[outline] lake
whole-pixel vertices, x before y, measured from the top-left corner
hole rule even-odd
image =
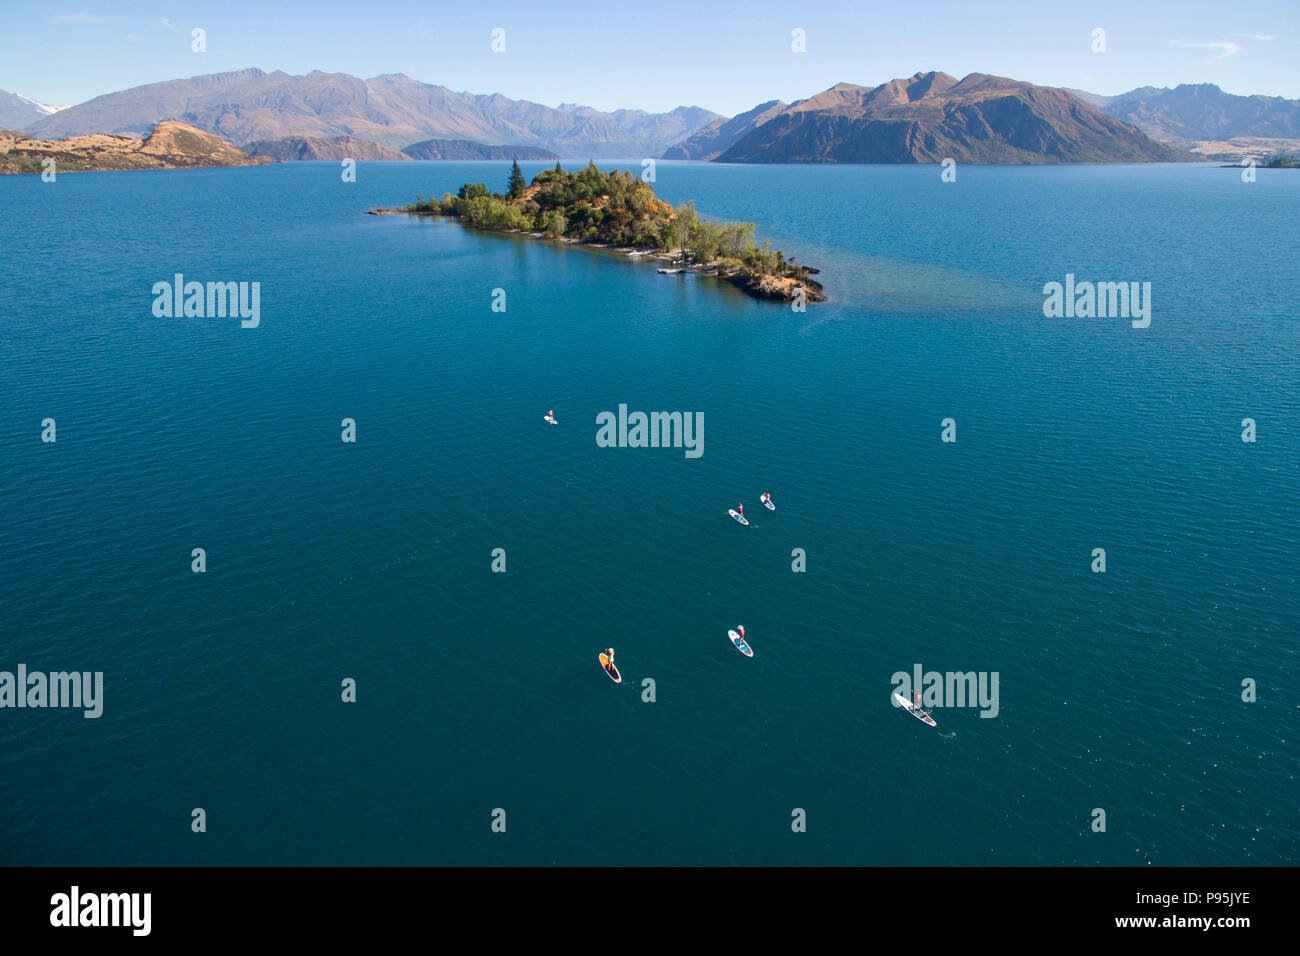
[[[0,206],[12,237],[0,262],[0,670],[103,672],[103,716],[67,709],[0,709],[0,862],[11,864],[588,864],[1229,865],[1297,863],[1300,426],[1300,272],[1295,249],[1300,173],[1193,166],[963,167],[945,184],[937,167],[657,165],[656,193],[712,218],[755,221],[759,238],[819,269],[829,300],[800,313],[701,276],[667,276],[617,253],[465,230],[452,220],[363,214],[480,181],[504,190],[509,163],[360,163],[355,183],[343,183],[338,164],[0,178]],[[891,705],[891,674],[924,671],[998,674],[998,711],[940,705],[931,729]],[[1149,328],[1122,318],[1045,318],[1043,286],[1076,280],[1151,283]],[[234,317],[155,317],[153,286],[185,279],[260,283],[258,327]],[[703,450],[598,446],[597,416],[620,408],[702,415]],[[596,654],[615,647],[623,684],[604,678]],[[725,631],[743,623],[755,658],[737,655]],[[205,810],[207,833],[191,832],[192,809]],[[727,518],[743,502],[749,527]]]

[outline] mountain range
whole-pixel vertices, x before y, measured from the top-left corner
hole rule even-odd
[[[1156,138],[1190,147],[1200,141],[1221,140],[1242,136],[1284,138],[1300,138],[1300,101],[1260,95],[1242,96],[1226,93],[1215,84],[1182,84],[1174,88],[1142,87],[1117,96],[1106,97],[1075,90],[1071,92],[1110,115],[1143,129]]]
[[[52,139],[95,132],[141,135],[161,119],[179,120],[240,145],[298,137],[331,139],[348,135],[397,149],[431,139],[463,140],[486,145],[509,144],[535,147],[570,157],[652,157],[720,117],[699,107],[680,107],[665,114],[626,109],[608,113],[567,103],[555,108],[496,94],[475,95],[417,81],[398,73],[363,79],[347,74],[314,71],[304,76],[248,69],[156,83],[104,95],[22,126],[26,132]]]
[[[431,139],[409,145],[400,150],[372,141],[345,135],[333,138],[313,137],[287,137],[282,139],[252,142],[243,148],[252,156],[263,156],[279,161],[336,161],[344,159],[364,161],[447,160],[551,160],[560,158],[555,154],[537,147],[514,145],[486,145],[464,140]]]
[[[21,130],[47,116],[57,112],[68,107],[45,105],[22,95],[0,91],[0,129],[8,129]]]
[[[314,71],[303,76],[248,69],[144,85],[60,109],[0,90],[0,124],[49,140],[101,132],[144,138],[159,120],[181,121],[240,145],[247,151],[280,159],[357,159],[638,158],[648,156],[726,162],[934,162],[949,157],[964,162],[1110,162],[1171,161],[1210,157],[1234,158],[1300,150],[1300,100],[1227,94],[1212,84],[1183,85],[1172,89],[1146,87],[1111,97],[974,73],[960,80],[934,70],[871,87],[842,83],[792,105],[772,99],[730,119],[695,106],[658,113],[623,109],[608,113],[571,103],[551,107],[503,96],[460,93],[394,73],[363,79],[348,74]]]
[[[1077,90],[1069,91],[1111,116],[1138,127],[1153,138],[1178,145],[1203,155],[1219,158],[1264,152],[1294,152],[1300,149],[1300,101],[1261,95],[1243,96],[1226,93],[1215,84],[1183,84],[1173,88],[1142,87],[1117,96],[1101,96]]]
[[[688,160],[712,160],[719,156],[738,140],[788,108],[787,104],[778,100],[771,100],[730,119],[720,117],[690,137],[666,150],[661,158]]]
[[[977,163],[1164,162],[1194,159],[1184,149],[1157,142],[1133,126],[1107,115],[1065,90],[975,73],[959,81],[945,73],[933,71],[891,81],[872,88],[843,83],[789,106],[768,102],[723,124],[712,124],[672,149],[672,155],[726,162],[757,163],[934,163],[946,158]]]

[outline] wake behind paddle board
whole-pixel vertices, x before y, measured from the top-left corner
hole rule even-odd
[[[898,691],[893,691],[892,698],[897,705],[906,710],[919,720],[932,727],[937,726],[936,722],[928,714],[918,709],[899,694]]]
[[[600,664],[612,681],[616,683],[621,683],[622,679],[621,675],[613,661],[603,652],[599,654]]]
[[[754,655],[753,651],[744,639],[734,630],[728,630],[728,635],[735,648],[746,656],[752,658]]]
[[[734,519],[743,525],[748,525],[749,521],[733,509],[729,509],[728,514]]]

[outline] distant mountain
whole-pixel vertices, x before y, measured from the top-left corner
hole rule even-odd
[[[1175,88],[1142,87],[1114,97],[1095,97],[1103,102],[1097,105],[1107,114],[1136,126],[1155,138],[1190,147],[1200,141],[1229,139],[1236,137],[1300,138],[1300,100],[1258,95],[1244,96],[1226,93],[1215,84],[1181,84]]]
[[[557,154],[534,147],[514,145],[487,145],[461,140],[432,139],[405,147],[402,151],[406,158],[421,160],[551,160],[560,158]]]
[[[66,108],[66,107],[46,105],[19,94],[10,93],[0,90],[0,129],[23,130],[43,118]]]
[[[1193,158],[1184,150],[1156,142],[1139,130],[1099,111],[1066,91],[983,74],[971,74],[960,81],[937,71],[891,81],[871,89],[845,83],[793,104],[744,135],[717,157],[718,162],[787,163],[934,163],[948,157],[966,163],[1074,163],[1186,161]]]
[[[219,137],[180,123],[167,121],[159,123],[146,138],[95,134],[51,141],[38,139],[22,132],[0,130],[0,173],[35,173],[44,171],[44,160],[54,159],[56,173],[86,171],[244,166],[256,165],[267,161],[254,159]]]
[[[400,150],[372,141],[346,135],[332,138],[312,137],[288,137],[283,139],[258,141],[244,146],[245,151],[254,156],[264,156],[280,161],[336,161],[347,159],[366,161],[452,160],[551,160],[560,158],[555,154],[537,147],[513,145],[488,145],[462,140],[433,139],[413,144]]]
[[[349,136],[341,136],[333,138],[311,137],[289,137],[281,139],[257,141],[244,146],[244,151],[253,156],[265,156],[281,162],[296,161],[336,161],[346,159],[362,161],[403,161],[411,159],[399,150],[371,141]]]
[[[1185,147],[1202,156],[1218,159],[1262,158],[1271,155],[1300,152],[1300,100],[1258,95],[1245,96],[1226,93],[1215,84],[1184,84],[1174,88],[1143,87],[1115,96],[1102,96],[1076,90],[1069,91],[1110,115],[1134,125],[1156,139]]]
[[[756,129],[787,108],[787,103],[773,99],[731,119],[721,117],[709,124],[689,138],[665,151],[662,158],[688,160],[712,160],[731,147],[736,141]]]
[[[29,130],[43,137],[58,137],[95,132],[141,133],[161,119],[179,120],[239,143],[275,141],[293,137],[330,139],[350,135],[397,149],[431,139],[467,140],[476,143],[515,143],[573,157],[624,158],[654,156],[720,117],[697,107],[680,107],[665,114],[623,109],[609,114],[581,106],[548,107],[502,96],[459,93],[394,73],[365,80],[348,74],[312,72],[304,76],[250,69],[151,84],[101,96],[37,121]]]
[[[1062,89],[1088,104],[1104,111],[1105,106],[1117,97],[1100,95],[1078,89],[1063,87]]]

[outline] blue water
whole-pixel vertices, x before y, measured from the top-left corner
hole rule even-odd
[[[745,167],[660,163],[656,191],[714,217],[753,220],[776,247],[820,268],[830,301],[799,314],[707,279],[670,277],[616,254],[465,231],[456,223],[362,213],[508,173],[504,164],[361,164],[357,183],[342,183],[337,165],[0,178],[7,242],[0,275],[0,669],[104,671],[105,714],[0,708],[0,864],[477,863],[1283,864],[1297,862],[1300,425],[1300,270],[1295,255],[1300,173],[1260,170],[1255,184],[1214,167],[965,167],[946,185],[933,167]],[[931,730],[889,705],[892,673],[924,669],[999,673],[1000,714],[939,707]],[[154,318],[152,286],[179,271],[191,279],[261,282],[261,321]],[[1041,287],[1065,277],[1152,282],[1153,320],[1043,318]],[[703,412],[704,450],[597,448],[595,415],[618,408]],[[612,643],[626,681],[604,679],[595,655]],[[744,622],[755,659],[738,656],[724,632]],[[207,549],[207,573],[189,571],[194,547]],[[357,420],[357,443],[339,441],[343,418]],[[342,679],[357,680],[357,703],[340,702]],[[207,811],[208,833],[190,832],[194,807]],[[493,548],[507,550],[507,573],[491,573]],[[957,420],[957,443],[939,441],[945,417]],[[39,440],[44,418],[57,420],[57,443]],[[793,548],[807,550],[807,573],[791,572]],[[1245,417],[1258,422],[1258,442],[1240,440]],[[1107,549],[1106,573],[1089,570],[1096,547]],[[791,832],[793,809],[807,811],[807,833]],[[490,831],[493,809],[507,811],[506,833]],[[1090,831],[1094,807],[1106,810],[1106,833]],[[726,518],[743,500],[751,527]]]

